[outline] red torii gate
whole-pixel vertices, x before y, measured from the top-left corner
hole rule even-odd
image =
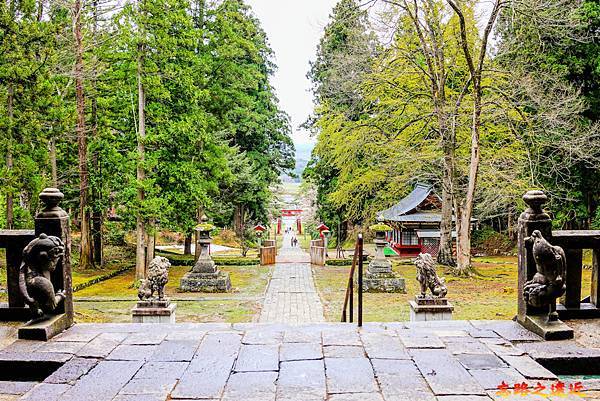
[[[299,216],[301,215],[303,210],[301,209],[283,209],[281,210],[282,214],[282,217],[288,217]]]
[[[302,234],[302,226],[301,219],[300,217],[303,211],[302,209],[282,209],[281,211],[282,217],[296,217],[297,230],[298,234]],[[278,223],[278,233],[280,233],[281,229],[281,220],[279,220]]]

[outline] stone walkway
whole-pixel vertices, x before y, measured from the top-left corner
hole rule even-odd
[[[540,383],[548,394],[558,378],[533,360],[530,355],[544,355],[544,348],[564,357],[589,350],[573,348],[573,342],[546,343],[514,322],[470,321],[368,323],[360,330],[353,324],[327,323],[300,326],[249,324],[78,324],[47,343],[18,340],[0,352],[0,366],[5,367],[18,361],[54,361],[65,364],[42,382],[0,382],[0,400],[57,401],[155,401],[178,400],[263,401],[420,401],[567,400],[598,399],[599,380],[582,381],[588,396],[542,397],[532,395],[506,397],[498,393],[497,386],[504,382],[511,388],[516,384],[527,383],[530,389]],[[566,392],[571,381],[565,380]]]
[[[277,256],[277,260],[272,277],[269,283],[259,320],[262,323],[277,323],[298,324],[320,322],[324,321],[323,307],[315,287],[311,268],[309,255],[299,247],[290,247],[291,235],[285,235],[283,245]]]

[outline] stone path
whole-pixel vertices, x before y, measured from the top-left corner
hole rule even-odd
[[[0,400],[57,401],[150,401],[183,400],[256,401],[422,401],[569,400],[598,399],[600,384],[598,380],[582,381],[588,397],[584,398],[575,396],[557,397],[517,396],[505,397],[498,393],[497,386],[504,381],[512,388],[516,383],[527,383],[531,389],[539,382],[549,391],[558,378],[531,358],[553,349],[555,355],[572,355],[590,350],[574,347],[572,342],[545,343],[513,322],[445,321],[439,322],[368,323],[360,330],[353,324],[325,323],[299,326],[252,324],[78,324],[47,343],[18,340],[0,352],[0,372],[18,361],[54,361],[65,364],[42,382],[0,382]],[[567,393],[570,381],[565,380]]]
[[[259,320],[262,323],[277,323],[298,324],[320,322],[324,321],[323,307],[315,287],[311,268],[309,255],[299,247],[290,247],[291,235],[285,235],[283,245],[278,253],[272,277],[269,283]]]

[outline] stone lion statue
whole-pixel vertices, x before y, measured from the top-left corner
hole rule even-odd
[[[164,288],[168,281],[168,270],[171,265],[167,258],[158,256],[151,261],[149,265],[147,279],[141,280],[140,287],[139,286],[138,296],[140,300],[148,300],[153,298],[156,291],[158,294],[158,300],[164,300]]]
[[[447,295],[447,289],[443,279],[438,278],[435,268],[435,263],[431,255],[427,253],[421,253],[414,261],[417,271],[416,280],[420,283],[421,291],[419,297],[424,298],[427,296],[427,289],[429,289],[434,297],[443,298]]]
[[[530,306],[541,307],[548,305],[555,305],[555,300],[564,294],[566,290],[565,280],[566,270],[566,258],[564,250],[561,247],[552,245],[544,238],[539,230],[535,230],[527,240],[533,243],[533,256],[536,263],[536,273],[533,278],[525,283],[523,296],[525,300]]]
[[[34,317],[37,318],[41,317],[45,314],[51,314],[65,298],[65,294],[63,289],[55,292],[51,279],[51,275],[55,270],[58,264],[64,256],[65,252],[65,248],[64,244],[60,238],[41,234],[25,247],[19,273],[19,288],[25,302],[30,308]]]

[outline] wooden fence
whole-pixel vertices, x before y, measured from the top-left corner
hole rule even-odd
[[[270,265],[275,264],[276,260],[276,247],[274,246],[261,246],[260,251],[260,261],[261,265]]]
[[[325,255],[326,254],[323,239],[317,240],[312,240],[310,246],[310,254],[311,264],[323,266],[325,265],[326,258]]]

